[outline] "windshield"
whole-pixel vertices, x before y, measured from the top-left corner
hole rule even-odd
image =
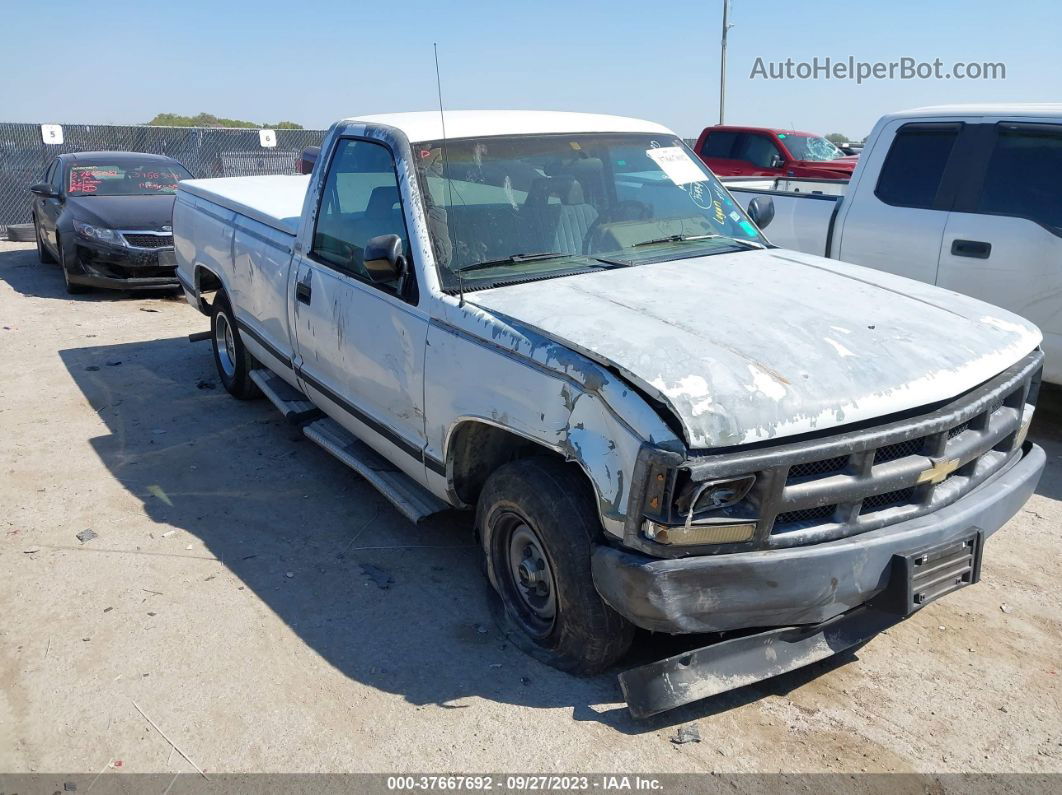
[[[69,196],[118,195],[142,195],[175,194],[178,181],[191,178],[191,174],[177,163],[152,161],[143,163],[129,162],[118,164],[81,164],[70,166],[67,192]]]
[[[847,156],[835,145],[825,137],[794,134],[779,133],[778,135],[795,159],[809,161],[828,161]]]
[[[445,164],[442,141],[412,145],[427,209],[428,224],[444,290],[457,288],[459,272],[465,289],[599,268],[639,265],[648,262],[758,247],[766,243],[741,209],[708,170],[674,136],[639,134],[548,134],[445,141]]]

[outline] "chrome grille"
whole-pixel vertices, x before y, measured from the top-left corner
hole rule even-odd
[[[137,248],[153,249],[164,248],[173,246],[173,241],[172,234],[167,233],[127,232],[121,233],[129,246]]]

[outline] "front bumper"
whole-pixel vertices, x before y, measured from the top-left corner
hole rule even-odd
[[[905,555],[959,538],[975,526],[986,538],[1005,524],[1023,505],[1037,486],[1046,461],[1043,449],[1027,441],[1013,462],[957,501],[930,514],[843,539],[806,546],[665,560],[607,545],[598,545],[593,552],[592,569],[596,588],[606,602],[635,625],[645,629],[673,634],[729,631],[737,629],[821,623],[866,603],[888,587],[894,555]]]
[[[78,236],[71,236],[69,244],[64,244],[64,250],[73,252],[64,265],[71,283],[95,287],[126,290],[168,289],[180,286],[176,278],[173,266],[160,264],[159,253],[168,249],[139,249],[109,245],[87,240]]]

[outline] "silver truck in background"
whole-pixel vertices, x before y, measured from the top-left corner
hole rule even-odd
[[[602,671],[623,658],[637,627],[666,634],[731,633],[721,642],[627,671],[619,677],[632,713],[645,716],[811,663],[860,642],[945,594],[977,581],[986,540],[1022,506],[1040,479],[1045,453],[1026,439],[1042,368],[1039,332],[1030,323],[986,303],[904,278],[771,246],[714,176],[671,131],[650,122],[582,113],[447,112],[445,132],[437,112],[351,118],[333,125],[310,174],[180,182],[173,220],[178,276],[190,304],[210,316],[213,354],[222,384],[238,399],[264,394],[315,443],[362,475],[412,521],[451,508],[475,511],[475,532],[505,630],[516,644],[554,666],[577,673]]]
[[[985,300],[1029,319],[1043,330],[1046,358],[1044,379],[1062,385],[1062,103],[930,107],[889,114],[880,119],[869,137],[850,182],[726,177],[723,182],[763,228],[769,224],[768,236],[776,245],[887,271]]]

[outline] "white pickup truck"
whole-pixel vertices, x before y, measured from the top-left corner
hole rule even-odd
[[[722,180],[745,208],[756,197],[766,213],[760,225],[773,213],[767,234],[774,244],[899,274],[988,301],[1032,320],[1045,334],[1045,381],[1062,385],[1062,103],[930,107],[886,115],[875,125],[849,183],[791,179],[775,184],[762,178],[732,178]]]
[[[603,670],[623,657],[637,627],[666,634],[746,632],[622,673],[620,681],[633,714],[646,715],[804,665],[857,643],[942,595],[978,579],[984,542],[1018,510],[1038,483],[1045,453],[1025,439],[1043,366],[1038,329],[1020,318],[977,300],[907,279],[771,246],[714,177],[671,131],[653,123],[609,116],[522,112],[447,112],[399,114],[347,119],[332,126],[311,175],[184,181],[179,186],[173,225],[179,278],[191,304],[210,316],[215,362],[226,389],[240,399],[264,393],[311,439],[376,485],[411,521],[448,508],[475,510],[475,533],[510,638],[554,666],[581,673]]]

